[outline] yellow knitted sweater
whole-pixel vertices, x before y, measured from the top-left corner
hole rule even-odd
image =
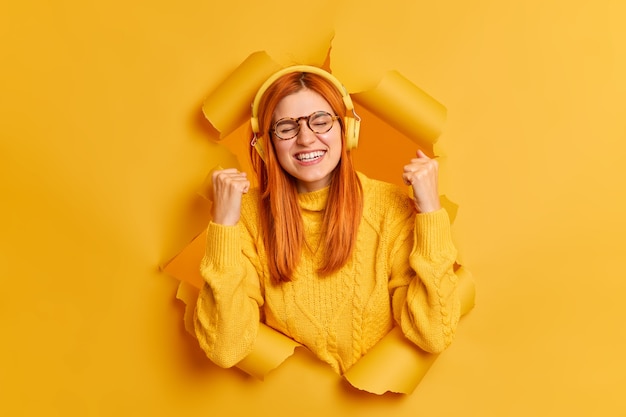
[[[305,346],[339,373],[345,372],[395,325],[400,326],[406,337],[427,352],[440,352],[451,343],[460,315],[460,305],[453,266],[457,254],[451,239],[449,217],[443,208],[433,213],[415,214],[412,201],[405,191],[399,187],[359,175],[363,187],[364,210],[352,259],[338,272],[322,278],[316,272],[321,263],[324,251],[319,245],[323,214],[329,195],[328,188],[299,195],[307,242],[291,283],[273,284],[270,279],[262,238],[259,233],[258,190],[253,190],[244,196],[241,218],[237,226],[226,226],[210,223],[208,227],[206,251],[200,267],[205,282],[198,299],[195,314],[195,330],[201,347],[212,361],[222,367],[231,367],[252,351],[260,321],[292,338]]]

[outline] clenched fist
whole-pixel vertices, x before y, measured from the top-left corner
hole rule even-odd
[[[218,170],[213,171],[212,176],[213,198],[213,222],[219,224],[230,226],[236,225],[239,220],[241,212],[241,208],[242,196],[249,191],[250,183],[245,172],[241,172],[234,168]]]
[[[425,213],[435,211],[441,208],[439,200],[438,189],[438,164],[436,160],[430,158],[419,149],[416,154],[416,158],[411,159],[410,163],[404,166],[403,179],[406,184],[412,186],[413,190],[415,204],[419,213]]]

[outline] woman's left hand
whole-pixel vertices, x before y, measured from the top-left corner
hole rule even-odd
[[[430,158],[419,149],[416,154],[417,157],[412,159],[410,163],[404,166],[403,179],[406,184],[412,186],[416,207],[419,213],[425,213],[435,211],[441,208],[439,199],[438,188],[438,164],[436,160]]]

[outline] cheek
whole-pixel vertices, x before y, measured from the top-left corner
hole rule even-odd
[[[279,161],[283,160],[289,156],[289,149],[288,144],[280,142],[281,143],[274,142],[274,148],[277,158]]]
[[[341,149],[342,145],[342,139],[341,132],[342,131],[338,130],[336,132],[332,131],[326,134],[322,137],[320,137],[320,140],[330,147],[330,148]]]

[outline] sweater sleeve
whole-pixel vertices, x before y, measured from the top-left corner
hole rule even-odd
[[[407,338],[426,351],[436,353],[443,351],[452,341],[460,316],[460,303],[457,288],[457,277],[453,269],[457,253],[451,239],[450,222],[447,213],[443,208],[434,212],[413,215],[415,222],[405,222],[404,230],[398,233],[403,237],[397,240],[391,258],[391,277],[389,282],[394,318]]]
[[[252,351],[258,330],[260,317],[259,310],[263,303],[258,274],[249,257],[244,254],[253,248],[252,240],[241,224],[234,226],[223,226],[211,222],[207,229],[206,249],[200,268],[204,281],[196,306],[194,317],[195,333],[201,347],[212,361],[219,366],[226,368],[234,366]]]

